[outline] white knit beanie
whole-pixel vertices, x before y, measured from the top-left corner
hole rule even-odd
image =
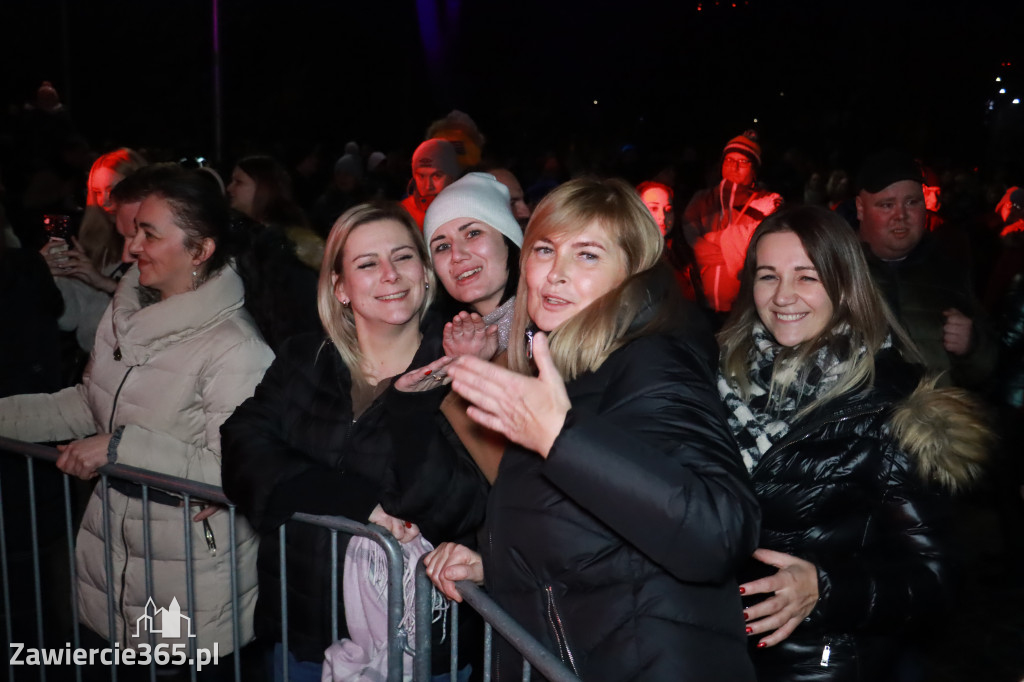
[[[466,218],[481,222],[493,228],[513,242],[517,247],[521,247],[523,242],[523,231],[510,209],[510,195],[506,186],[487,173],[472,172],[446,187],[439,193],[427,209],[424,221],[424,236],[428,246],[434,233],[441,225],[458,218]]]

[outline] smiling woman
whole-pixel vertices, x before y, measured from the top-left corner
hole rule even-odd
[[[506,370],[474,357],[460,357],[450,367],[454,390],[471,403],[468,416],[510,440],[489,497],[485,528],[489,543],[482,555],[448,542],[427,559],[428,575],[451,598],[460,599],[455,580],[486,581],[489,594],[584,680],[753,680],[745,649],[739,595],[733,576],[736,565],[755,545],[758,513],[713,386],[714,343],[700,313],[680,299],[673,277],[661,259],[663,239],[649,211],[633,189],[620,181],[583,179],[563,184],[541,201],[527,229]],[[517,676],[516,656],[501,654],[502,675]]]
[[[101,320],[94,350],[82,384],[51,395],[23,395],[0,400],[0,434],[29,441],[67,441],[56,464],[63,472],[84,479],[96,479],[98,467],[113,462],[216,485],[221,481],[221,423],[252,392],[273,356],[244,307],[245,290],[229,259],[228,214],[221,194],[195,173],[172,169],[151,177],[139,213],[140,229],[132,240],[141,265],[128,271]],[[166,609],[175,600],[193,617],[197,646],[231,653],[236,633],[243,645],[251,640],[256,583],[247,567],[255,564],[257,539],[250,526],[240,518],[235,526],[226,511],[180,509],[178,498],[151,493],[146,506],[141,487],[121,479],[105,480],[94,488],[81,524],[76,549],[78,616],[90,630],[115,642],[146,612],[147,602]],[[150,531],[155,552],[151,568],[159,577],[149,595],[143,536]],[[236,596],[240,599],[239,632],[233,633],[231,603]],[[236,587],[228,581],[229,563],[237,560],[241,577]],[[169,635],[157,638],[161,646],[184,646],[183,640]],[[108,597],[116,606],[112,631],[108,623]],[[107,575],[105,558],[112,552],[114,575]],[[110,534],[107,513],[117,518],[116,531]],[[194,603],[188,603],[190,581],[195,578]],[[187,550],[181,538],[194,538]]]
[[[934,387],[920,376],[915,349],[874,287],[856,234],[837,214],[820,207],[800,206],[782,210],[763,221],[753,234],[744,269],[740,293],[721,338],[719,392],[730,412],[729,423],[751,476],[763,513],[760,546],[743,572],[741,590],[749,600],[743,611],[759,681],[863,681],[883,679],[892,669],[903,644],[898,634],[908,622],[933,623],[948,596],[950,509],[947,493],[966,487],[977,475],[988,444],[979,409],[965,393]]]
[[[485,481],[439,411],[447,392],[442,371],[451,359],[441,357],[441,321],[424,315],[432,297],[434,280],[423,239],[409,215],[397,205],[360,205],[347,211],[336,222],[328,238],[318,289],[318,308],[325,333],[303,334],[286,341],[253,398],[242,404],[224,426],[224,490],[263,535],[258,566],[260,595],[257,605],[257,630],[272,643],[283,639],[278,561],[280,525],[287,529],[289,626],[287,651],[278,643],[278,660],[287,654],[291,679],[319,679],[325,650],[331,643],[331,536],[326,530],[288,521],[294,512],[339,515],[384,525],[404,544],[421,534],[433,544],[448,540],[470,541],[481,520],[486,492]],[[348,637],[343,605],[339,603],[341,637]],[[343,535],[338,545],[343,553],[351,538]]]

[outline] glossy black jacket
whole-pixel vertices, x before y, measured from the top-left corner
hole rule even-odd
[[[289,648],[301,660],[320,661],[331,642],[331,552],[329,531],[306,524],[286,521],[296,512],[343,516],[364,522],[378,502],[392,516],[418,524],[424,536],[434,544],[449,540],[471,541],[482,520],[488,485],[438,409],[446,389],[406,394],[389,387],[357,420],[353,420],[350,373],[333,345],[321,335],[303,335],[287,341],[254,394],[222,426],[224,492],[262,535],[257,564],[260,591],[255,614],[256,635],[274,642],[281,640],[279,526],[286,524]],[[427,334],[410,367],[420,367],[442,355],[439,333]],[[347,636],[339,583],[339,637]],[[343,562],[348,536],[340,534],[338,562]]]
[[[750,474],[762,511],[761,546],[803,558],[818,567],[819,600],[814,610],[786,641],[772,648],[755,649],[759,636],[751,639],[751,653],[760,681],[888,680],[903,634],[916,623],[921,628],[949,602],[951,587],[951,502],[947,490],[965,485],[978,474],[977,463],[984,455],[976,413],[963,391],[918,385],[919,373],[888,350],[876,357],[877,380],[870,392],[844,395],[794,423],[786,437],[766,452]],[[752,560],[744,577],[746,581],[776,571]]]
[[[483,545],[486,588],[528,630],[586,680],[752,680],[735,571],[756,546],[759,512],[713,384],[716,345],[693,305],[677,312],[677,330],[639,337],[610,355],[600,368],[566,384],[573,407],[546,460],[522,448],[510,447],[505,454],[489,502]],[[519,661],[500,651],[498,666],[501,679],[519,679]]]

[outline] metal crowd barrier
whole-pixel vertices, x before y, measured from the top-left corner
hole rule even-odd
[[[25,462],[26,480],[9,480],[10,473],[0,475],[0,590],[3,606],[3,626],[8,636],[8,650],[3,660],[8,679],[73,679],[82,682],[82,667],[57,671],[47,666],[10,666],[14,628],[21,626],[20,636],[29,630],[35,649],[82,648],[81,626],[78,621],[75,552],[77,524],[72,477],[58,472],[62,489],[63,539],[69,582],[67,609],[71,642],[66,645],[64,631],[57,636],[47,629],[46,610],[61,587],[44,581],[45,566],[39,530],[38,467],[54,467],[45,473],[52,478],[59,452],[55,448],[0,437],[0,463]],[[152,545],[149,512],[153,490],[180,496],[186,564],[192,566],[192,500],[222,505],[229,516],[229,543],[233,648],[235,653],[231,658],[233,680],[264,679],[266,670],[242,670],[235,534],[236,509],[219,487],[113,463],[98,470],[103,509],[105,563],[109,644],[112,649],[117,638],[112,583],[114,576],[110,543],[109,481],[117,479],[141,485],[146,593],[153,594]],[[417,682],[431,681],[431,587],[421,562],[416,571],[416,583],[416,642],[410,642],[401,626],[404,606],[404,557],[399,543],[382,527],[344,518],[296,514],[291,520],[326,528],[331,534],[331,608],[332,640],[339,636],[338,592],[339,575],[338,532],[366,537],[378,544],[386,555],[388,570],[388,682],[407,680],[409,672],[404,670],[403,652],[413,656],[412,678]],[[483,671],[473,677],[490,682],[493,630],[503,637],[523,655],[523,680],[530,680],[531,666],[551,681],[578,680],[560,660],[529,635],[476,586],[467,582],[457,585],[466,603],[477,611],[485,621]],[[7,528],[9,521],[20,523],[28,516],[29,548],[14,548],[14,554],[30,553],[32,586],[24,585],[24,575],[12,576]],[[282,649],[288,652],[286,525],[279,528],[282,626]],[[30,589],[34,620],[30,628],[13,621],[11,594],[25,595]],[[451,682],[458,681],[458,604],[450,601]],[[192,570],[186,571],[186,606],[182,612],[194,621],[195,588]],[[19,487],[27,493],[27,509],[8,509],[9,492]],[[197,654],[195,638],[189,638],[188,659],[195,662]],[[151,661],[147,678],[156,682],[158,661]],[[186,673],[192,682],[197,680],[197,666],[193,662]],[[120,670],[111,664],[108,678],[116,682]],[[282,676],[288,681],[288,656],[284,654]],[[148,633],[151,650],[155,640],[152,631]],[[11,584],[15,577],[23,582]]]

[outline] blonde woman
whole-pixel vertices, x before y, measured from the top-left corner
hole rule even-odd
[[[111,191],[120,181],[146,164],[145,160],[131,149],[123,148],[100,156],[92,165],[89,176],[86,207],[77,238],[72,236],[70,245],[63,238],[51,238],[41,251],[61,292],[65,306],[58,324],[63,331],[75,331],[77,343],[86,353],[92,350],[98,323],[112,296],[123,271],[121,267],[124,240],[115,227],[115,206],[110,197]]]
[[[490,594],[584,680],[754,680],[745,645],[735,568],[756,544],[759,513],[714,390],[715,345],[698,311],[681,302],[671,274],[661,262],[663,240],[657,225],[635,191],[621,181],[574,180],[556,189],[540,203],[525,234],[520,281],[510,341],[508,370],[469,356],[457,359],[449,370],[454,390],[470,402],[469,417],[510,439],[488,501],[484,555],[448,542],[427,557],[428,575],[450,598],[459,599],[454,580],[484,581]],[[517,675],[518,658],[502,655],[503,674]]]
[[[256,617],[257,634],[271,642],[282,641],[278,528],[287,523],[289,630],[287,651],[277,644],[273,675],[281,676],[281,659],[288,655],[290,679],[320,679],[324,652],[331,642],[331,539],[327,530],[287,521],[296,512],[337,515],[384,525],[402,542],[420,533],[433,544],[459,538],[470,539],[482,519],[486,483],[439,410],[447,391],[440,377],[450,358],[440,357],[442,320],[424,319],[433,291],[434,277],[422,237],[407,213],[396,205],[360,205],[350,209],[338,219],[328,238],[318,291],[319,312],[326,334],[299,335],[286,342],[251,400],[246,401],[224,425],[224,490],[263,536],[258,563],[260,592]],[[350,636],[343,608],[339,602],[340,637]],[[344,555],[349,536],[343,536],[338,555]]]

